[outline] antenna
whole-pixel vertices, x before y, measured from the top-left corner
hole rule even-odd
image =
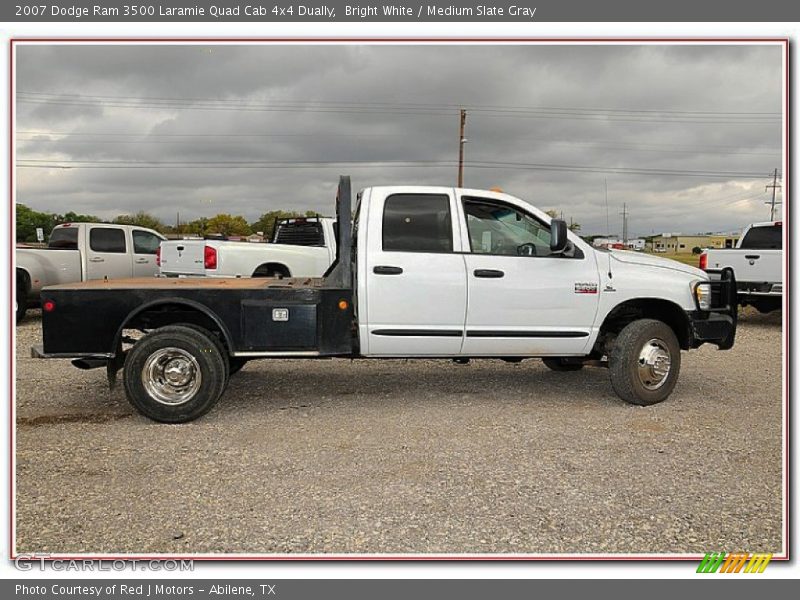
[[[605,197],[606,218],[607,224],[607,236],[611,235],[610,234],[610,221],[609,217],[608,196],[607,177],[604,177]],[[609,247],[608,258],[608,275],[609,279],[613,278],[611,263],[611,251]]]

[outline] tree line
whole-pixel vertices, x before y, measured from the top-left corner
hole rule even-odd
[[[163,234],[192,234],[202,236],[217,234],[224,236],[246,236],[260,231],[267,240],[272,237],[275,220],[279,218],[308,217],[318,215],[313,210],[300,213],[293,211],[276,210],[264,213],[255,222],[248,222],[243,216],[221,213],[209,218],[203,217],[174,226],[166,224],[159,219],[143,211],[130,214],[120,214],[109,222],[116,224],[133,225],[153,229]],[[87,214],[79,214],[71,211],[63,214],[36,211],[23,204],[16,203],[16,242],[29,243],[37,241],[36,228],[42,228],[46,240],[55,225],[71,222],[104,222],[98,216]]]
[[[130,214],[120,214],[109,222],[116,224],[133,225],[153,229],[163,234],[191,234],[203,237],[214,234],[225,236],[247,236],[260,231],[266,240],[272,238],[275,220],[281,218],[305,217],[318,216],[313,210],[302,213],[292,211],[276,210],[264,213],[255,221],[249,223],[243,216],[221,213],[209,218],[201,217],[192,221],[172,226],[143,211]],[[42,228],[46,240],[55,225],[70,222],[103,222],[99,217],[87,214],[78,214],[71,211],[64,214],[51,213],[36,211],[21,203],[16,203],[16,241],[23,243],[37,242],[36,229]],[[581,225],[570,219],[570,228],[574,233],[580,231]],[[560,215],[556,210],[550,210],[546,213],[554,218]]]

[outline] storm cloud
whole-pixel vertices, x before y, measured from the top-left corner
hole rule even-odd
[[[465,186],[479,188],[499,187],[544,209],[554,209],[582,224],[582,234],[606,233],[605,187],[607,181],[609,232],[621,233],[620,210],[627,203],[631,233],[728,231],[769,217],[767,186],[774,168],[781,168],[782,46],[765,44],[715,45],[303,45],[299,44],[62,45],[34,43],[16,45],[16,119],[17,201],[41,211],[91,213],[107,218],[144,209],[168,223],[228,212],[253,220],[270,209],[291,209],[331,214],[338,173],[350,173],[355,188],[384,184],[456,184],[459,108],[467,109]]]

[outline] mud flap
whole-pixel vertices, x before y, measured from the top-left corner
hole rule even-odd
[[[123,368],[128,351],[122,351],[121,347],[119,347],[113,358],[109,359],[106,366],[109,389],[112,390],[115,388],[117,380],[117,374],[119,370]]]

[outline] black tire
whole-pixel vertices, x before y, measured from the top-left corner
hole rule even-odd
[[[18,278],[16,293],[16,324],[22,323],[27,311],[27,290],[25,286],[21,284],[20,280]]]
[[[209,338],[216,345],[218,350],[223,358],[223,362],[225,366],[226,388],[229,377],[232,373],[230,366],[228,350],[218,335],[215,334],[202,326],[190,323],[178,323],[174,326],[186,327],[194,330]]]
[[[290,278],[290,273],[288,268],[283,265],[277,264],[269,264],[265,265],[259,265],[253,273],[251,277],[256,278]]]
[[[582,369],[584,365],[580,362],[571,362],[567,359],[562,357],[557,357],[555,358],[543,358],[542,360],[545,366],[554,371],[561,372],[574,372]]]
[[[663,322],[652,319],[642,319],[629,323],[617,336],[609,358],[610,376],[613,389],[622,400],[635,405],[646,406],[661,402],[669,396],[675,387],[679,374],[681,361],[680,346],[673,330]],[[653,366],[659,367],[658,371],[663,371],[664,357],[669,359],[668,372],[662,376],[654,371]],[[649,357],[641,358],[647,350]]]
[[[228,363],[229,361],[229,374],[233,375],[239,372],[245,365],[249,360],[245,358],[234,357],[230,357]]]
[[[128,353],[124,367],[124,387],[128,400],[142,414],[156,421],[166,423],[182,423],[194,420],[205,414],[215,405],[225,388],[227,377],[226,362],[213,338],[192,326],[172,325],[159,328],[149,333],[135,344]],[[191,373],[199,373],[200,377],[190,377],[185,397],[177,397],[181,388],[174,386],[164,377],[146,377],[147,372],[164,375],[165,367],[171,364],[176,368],[185,367]],[[157,396],[158,392],[168,396],[168,401]],[[145,387],[145,379],[151,389]]]

